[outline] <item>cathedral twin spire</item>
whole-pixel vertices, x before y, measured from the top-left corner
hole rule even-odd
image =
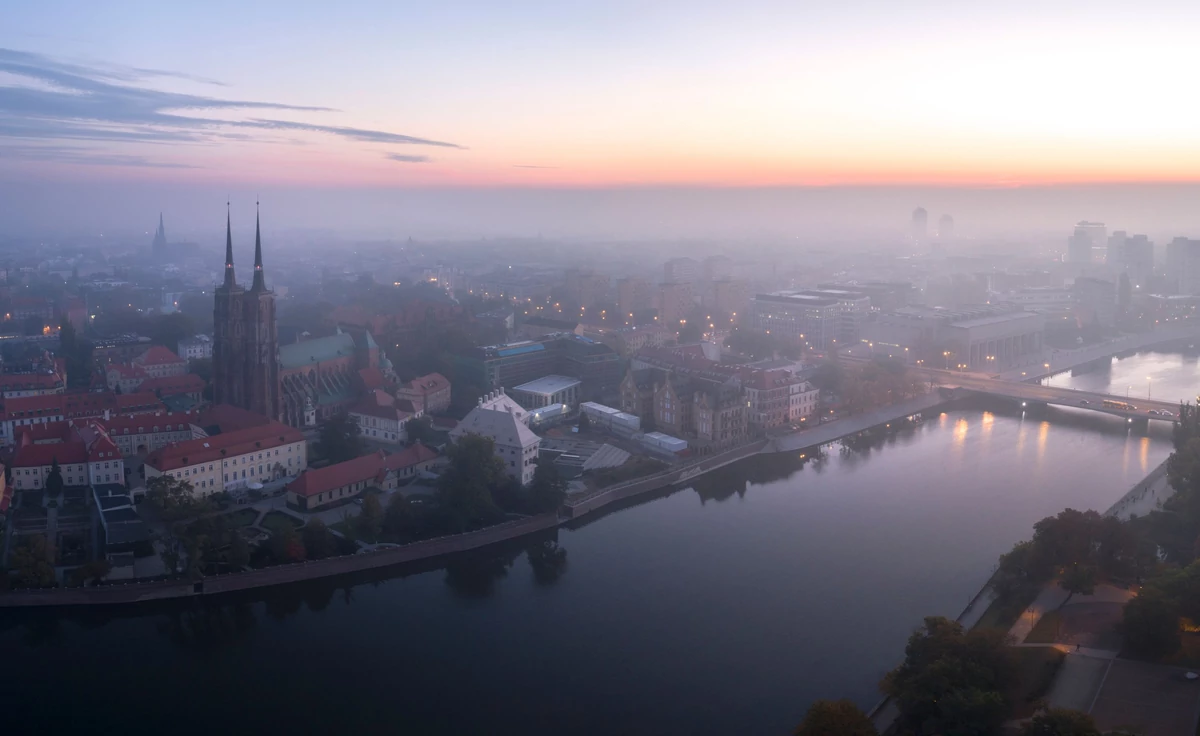
[[[251,292],[262,292],[267,291],[263,269],[260,221],[256,202],[256,228],[254,273]],[[235,270],[234,266],[229,203],[227,203],[227,232],[224,287],[231,288],[236,286]]]

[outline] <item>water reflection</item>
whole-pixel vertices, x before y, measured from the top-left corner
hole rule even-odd
[[[159,633],[166,637],[176,647],[200,654],[210,654],[248,637],[255,629],[257,624],[252,606],[244,603],[229,605],[199,605],[188,607],[179,606],[158,619],[156,626]]]

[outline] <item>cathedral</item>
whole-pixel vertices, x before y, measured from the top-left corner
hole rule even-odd
[[[280,370],[275,294],[266,287],[263,266],[260,225],[256,213],[256,236],[253,281],[248,290],[238,284],[235,275],[230,219],[227,211],[227,234],[224,281],[214,294],[213,391],[214,403],[233,405],[277,420],[281,419]]]
[[[379,348],[368,328],[357,326],[336,329],[332,335],[301,340],[280,347],[277,329],[275,294],[265,285],[260,226],[256,215],[256,237],[253,282],[248,290],[236,283],[230,220],[227,212],[227,235],[224,281],[214,294],[213,395],[214,404],[230,404],[297,427],[308,426],[348,409],[361,397],[381,389],[390,393],[397,385],[391,363]]]

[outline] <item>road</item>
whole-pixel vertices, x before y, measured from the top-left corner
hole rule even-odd
[[[946,387],[956,387],[997,396],[1056,405],[1078,407],[1128,418],[1172,420],[1180,405],[1176,402],[1142,399],[1135,399],[1094,392],[995,379],[975,373],[958,373],[951,371],[919,369],[919,374]],[[1131,410],[1103,406],[1105,400],[1130,404]],[[1169,413],[1165,415],[1150,414],[1149,410]]]

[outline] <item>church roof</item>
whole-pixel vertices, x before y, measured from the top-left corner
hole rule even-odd
[[[317,363],[330,361],[343,357],[355,355],[355,344],[351,335],[340,333],[331,336],[307,340],[302,342],[281,346],[279,352],[281,366],[283,370],[294,369]]]

